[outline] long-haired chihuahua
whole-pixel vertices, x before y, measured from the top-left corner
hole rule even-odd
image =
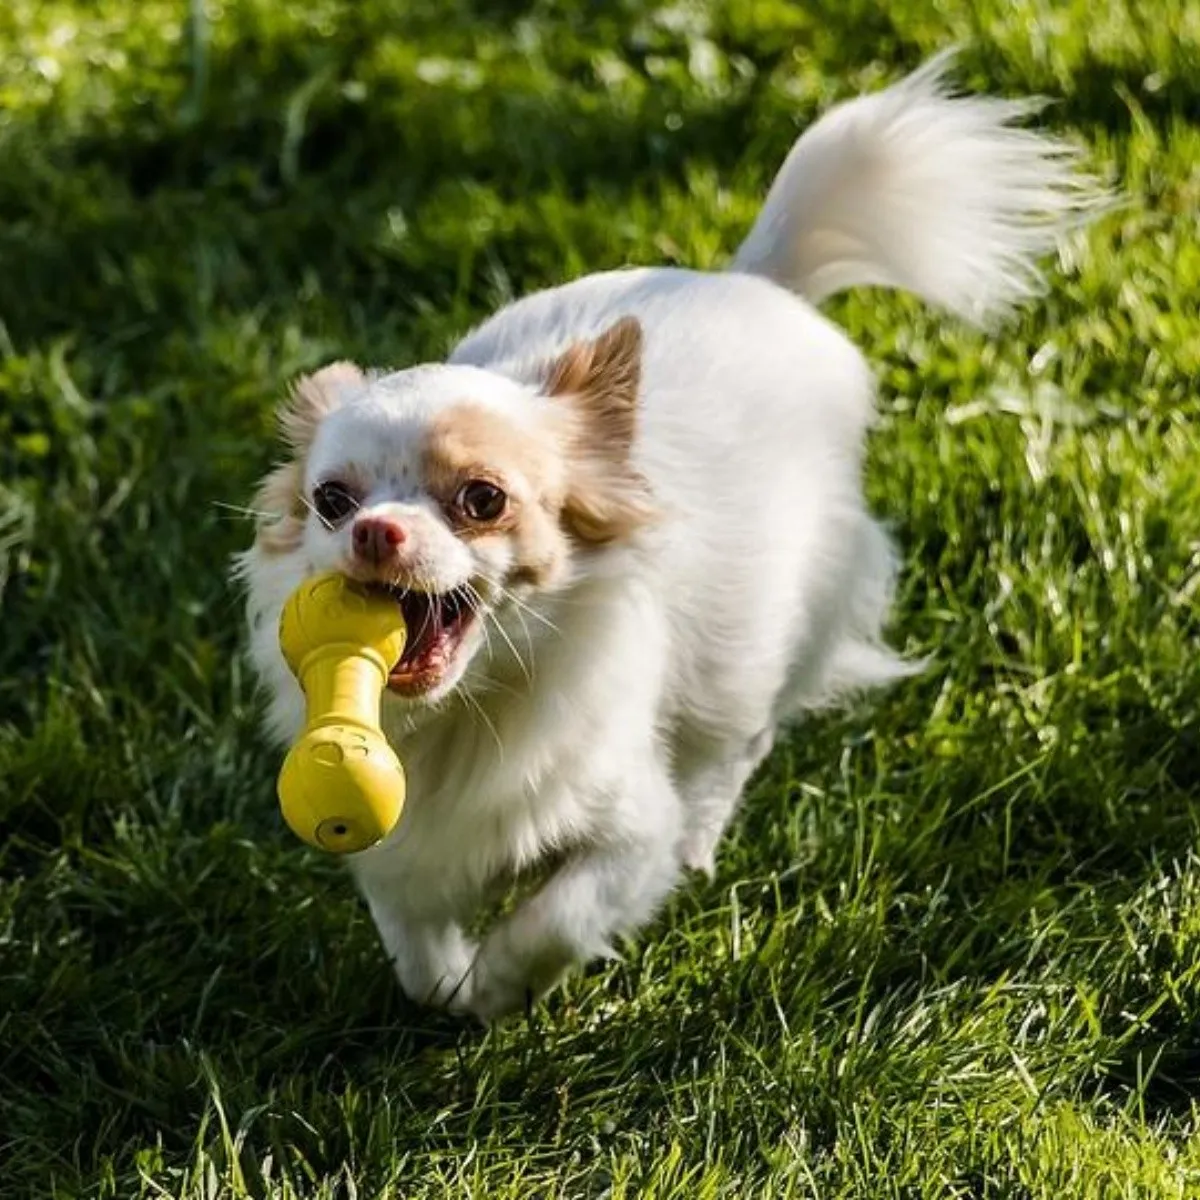
[[[900,287],[959,317],[983,323],[1038,291],[1037,261],[1096,208],[1098,192],[1064,143],[1022,127],[1029,103],[952,95],[941,58],[889,89],[837,106],[803,133],[783,165],[749,234],[724,272],[634,268],[593,275],[513,302],[466,337],[445,362],[385,373],[338,362],[300,381],[280,415],[289,457],[262,482],[256,542],[237,564],[249,592],[250,656],[269,694],[272,734],[288,741],[302,725],[302,695],[280,652],[276,627],[284,599],[307,575],[332,568],[390,591],[405,615],[411,638],[391,673],[383,721],[409,775],[408,804],[393,835],[349,864],[408,996],[491,1020],[544,992],[573,964],[613,952],[614,941],[648,921],[687,868],[707,872],[743,788],[783,725],[848,693],[886,683],[913,669],[881,640],[897,562],[887,536],[865,508],[861,483],[865,435],[873,416],[873,378],[863,355],[815,306],[856,284]],[[476,943],[464,931],[500,883],[542,865],[544,882]]]

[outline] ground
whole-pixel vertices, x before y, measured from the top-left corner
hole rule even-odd
[[[1195,304],[1200,291],[1200,9],[1184,0],[848,0],[643,4],[494,0],[219,0],[128,5],[8,0],[0,20],[0,1196],[57,1197],[768,1197],[1194,1197],[1200,1194],[1200,740],[1200,491]],[[968,331],[904,298],[863,292],[831,307],[877,365],[882,395],[869,472],[871,501],[893,526],[906,564],[891,640],[931,659],[926,673],[857,708],[817,719],[781,747],[754,784],[711,883],[690,886],[620,963],[590,970],[528,1018],[486,1033],[403,1002],[345,874],[286,833],[272,795],[278,756],[263,741],[226,560],[251,534],[239,507],[272,457],[270,408],[291,375],[339,356],[391,366],[432,358],[506,296],[620,262],[723,265],[796,131],[834,100],[879,86],[956,41],[967,87],[1051,97],[1044,121],[1074,139],[1128,202],[1064,252],[1044,301],[991,337]]]

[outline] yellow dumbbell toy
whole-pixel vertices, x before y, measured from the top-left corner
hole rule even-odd
[[[405,797],[405,777],[400,763],[380,728],[380,702],[392,666],[400,657],[407,637],[399,605],[387,596],[373,593],[340,574],[330,573],[306,580],[287,601],[280,620],[280,643],[285,658],[304,689],[307,707],[306,729],[287,755],[278,779],[278,793],[284,818],[298,836],[315,847],[340,854],[364,850],[386,836],[398,822]]]

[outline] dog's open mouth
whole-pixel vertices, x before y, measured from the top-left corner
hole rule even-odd
[[[419,695],[435,687],[450,666],[475,615],[468,586],[437,594],[389,587],[388,592],[400,604],[407,627],[408,636],[403,653],[390,672],[388,685],[391,690],[407,696]]]

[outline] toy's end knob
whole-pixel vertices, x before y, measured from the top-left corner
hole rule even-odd
[[[337,854],[359,853],[380,841],[398,824],[405,797],[405,779],[399,761],[382,736],[356,727],[329,726],[309,731],[293,748],[285,760],[278,782],[280,804],[286,821],[296,835],[313,847]]]
[[[362,851],[377,843],[386,834],[387,830],[380,830],[374,822],[366,826],[362,822],[350,817],[341,817],[335,816],[327,818],[319,823],[314,832],[315,841],[319,848],[334,854],[348,854]]]

